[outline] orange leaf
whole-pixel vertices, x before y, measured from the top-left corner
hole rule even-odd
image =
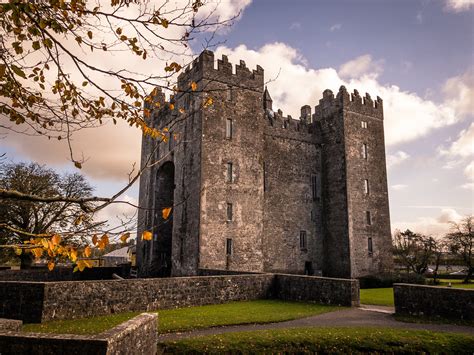
[[[204,107],[208,107],[212,105],[213,104],[213,100],[212,97],[208,97],[205,102],[204,105]]]
[[[77,250],[74,249],[70,251],[69,255],[72,262],[75,262],[77,259]]]
[[[48,240],[45,238],[44,237],[41,241],[42,244],[45,249],[48,249],[49,245],[48,244]]]
[[[126,243],[128,238],[130,237],[130,233],[128,232],[126,233],[124,233],[120,238],[120,239],[122,243]]]
[[[169,106],[170,110],[174,110],[175,107],[174,104],[169,104]]]
[[[153,235],[152,234],[150,231],[144,231],[142,235],[142,239],[145,240],[152,240]]]
[[[162,211],[162,216],[164,220],[165,218],[165,220],[169,218],[172,208],[170,207],[166,208],[165,207]]]
[[[61,236],[56,234],[52,237],[52,239],[51,240],[54,246],[55,245],[59,245],[59,244],[61,241]]]
[[[94,235],[92,238],[92,242],[95,246],[96,245],[98,240],[97,235]]]
[[[55,263],[51,261],[49,261],[47,266],[49,271],[52,271],[54,269],[55,265]]]
[[[41,257],[43,253],[43,249],[39,248],[35,248],[34,250],[33,248],[33,253],[35,257],[35,258],[39,258]]]
[[[196,91],[197,89],[197,83],[196,82],[192,82],[191,85],[191,89],[192,91]]]
[[[86,257],[90,257],[91,253],[91,248],[88,246],[84,249],[83,254]]]

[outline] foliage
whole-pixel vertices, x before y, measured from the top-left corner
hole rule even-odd
[[[421,234],[415,233],[409,230],[403,232],[397,231],[394,236],[394,255],[398,258],[399,262],[407,268],[407,270],[411,271],[419,275],[423,275],[427,272],[429,264],[435,260],[436,260],[438,254],[442,251],[442,247],[439,241],[430,236],[426,236]],[[440,260],[438,257],[438,265]]]
[[[452,223],[452,232],[447,235],[448,245],[451,252],[456,255],[462,260],[468,271],[464,281],[467,284],[471,278],[474,272],[474,217],[471,215],[465,217],[460,223]]]
[[[299,328],[230,333],[165,342],[160,344],[162,353],[245,353],[382,353],[449,353],[458,354],[471,353],[474,346],[474,337],[462,334],[408,329],[406,330],[391,328],[325,328]]]
[[[228,325],[278,322],[310,316],[342,309],[342,307],[330,306],[297,302],[292,302],[276,300],[255,300],[257,301],[238,302],[216,305],[212,305],[165,310],[159,310],[159,333],[174,332]],[[97,334],[139,314],[139,312],[129,312],[125,313],[82,319],[46,322],[41,324],[29,324],[24,326],[22,330],[36,332],[82,334]]]
[[[387,274],[382,274],[366,276],[359,278],[360,289],[372,288],[384,288],[391,287],[395,283],[425,284],[425,276],[417,274],[397,273],[389,273]]]
[[[43,257],[48,260],[48,266],[51,270],[58,261],[68,259],[78,264],[81,269],[88,266],[88,262],[77,258],[80,256],[79,249],[83,249],[81,254],[86,258],[90,256],[91,249],[87,244],[86,236],[93,232],[105,222],[94,222],[94,215],[83,211],[92,208],[92,204],[86,203],[82,206],[69,202],[61,201],[49,203],[39,203],[6,199],[0,199],[0,237],[2,243],[14,249],[15,253],[22,256],[22,266],[26,267],[34,255],[37,260]],[[51,169],[46,168],[35,163],[26,164],[20,163],[16,164],[0,164],[0,189],[13,190],[23,193],[29,193],[44,196],[55,196],[60,195],[72,198],[79,198],[91,196],[93,189],[82,175],[76,173],[60,175]]]

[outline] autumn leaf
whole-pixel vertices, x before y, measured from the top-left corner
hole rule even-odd
[[[72,262],[75,262],[77,259],[77,250],[73,249],[69,252],[69,256]]]
[[[95,234],[92,238],[92,242],[95,246],[97,244],[98,240],[97,234],[96,236]]]
[[[92,40],[93,35],[92,31],[88,31],[87,34],[90,40],[91,38]]]
[[[75,161],[74,164],[76,168],[81,169],[82,168],[82,164],[79,162]]]
[[[196,82],[192,82],[191,85],[191,89],[192,91],[196,91],[197,89],[197,83]]]
[[[84,249],[83,254],[85,257],[89,257],[91,256],[91,252],[92,252],[90,247],[88,246]]]
[[[37,259],[41,257],[43,253],[43,249],[39,248],[34,248],[32,251],[34,255]]]
[[[14,250],[16,255],[20,256],[22,253],[22,249],[20,248],[15,248],[15,250]]]
[[[61,236],[57,234],[53,235],[53,236],[51,240],[54,246],[55,245],[59,245],[61,241]]]
[[[41,241],[42,244],[45,249],[48,249],[49,245],[48,244],[48,240],[45,238],[44,237]]]
[[[54,269],[55,265],[55,263],[51,261],[49,261],[47,266],[49,271],[52,271]]]
[[[169,22],[169,21],[163,18],[161,20],[161,24],[164,28],[168,28]]]
[[[126,243],[128,238],[130,237],[130,233],[128,232],[126,233],[124,233],[120,238],[120,239],[122,243]]]
[[[170,110],[174,110],[175,107],[174,104],[169,104],[169,106]]]
[[[148,241],[152,240],[153,235],[152,234],[150,231],[144,231],[142,234],[142,240],[148,240]]]
[[[162,211],[162,216],[164,220],[165,218],[165,220],[169,218],[172,208],[170,207],[166,208],[165,207]]]
[[[74,226],[75,224],[76,226],[82,223],[83,219],[84,219],[84,215],[81,214],[81,215],[76,218],[74,222]]]
[[[19,76],[25,79],[26,79],[26,75],[23,71],[23,70],[18,67],[14,65],[11,65],[11,68],[14,73]]]
[[[208,97],[205,102],[204,105],[204,107],[208,107],[212,105],[213,104],[213,100],[212,97]]]

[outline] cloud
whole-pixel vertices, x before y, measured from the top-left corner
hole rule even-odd
[[[328,88],[336,92],[340,85],[345,85],[348,89],[358,89],[361,93],[368,92],[374,97],[378,95],[383,98],[385,121],[385,140],[388,147],[413,140],[426,135],[436,129],[450,125],[462,120],[463,116],[456,115],[454,109],[447,104],[434,102],[423,98],[414,93],[402,90],[396,85],[381,84],[378,80],[378,75],[382,69],[382,60],[373,60],[371,56],[367,54],[356,58],[342,65],[339,71],[333,68],[312,68],[307,65],[303,56],[295,49],[281,42],[275,42],[263,46],[258,49],[249,49],[244,44],[232,49],[221,45],[216,51],[216,58],[225,53],[233,63],[238,63],[241,58],[246,61],[249,67],[255,68],[258,63],[265,69],[265,80],[270,80],[267,85],[274,100],[274,106],[295,117],[299,117],[300,107],[308,103],[314,107],[322,96],[322,92]],[[305,88],[305,90],[296,90],[289,87],[288,82],[294,88]]]
[[[400,191],[403,190],[409,186],[405,184],[394,184],[396,185],[391,185],[391,188],[396,191]]]
[[[98,221],[108,221],[108,225],[109,229],[113,229],[112,232],[117,233],[124,229],[125,224],[127,228],[133,235],[136,228],[133,228],[136,217],[137,209],[131,205],[134,205],[138,205],[138,200],[135,198],[128,195],[125,195],[119,199],[122,201],[127,202],[133,204],[121,203],[114,203],[109,205],[102,210],[98,212],[96,219]],[[128,224],[132,222],[132,225]]]
[[[422,24],[423,22],[423,14],[420,12],[418,12],[416,16],[416,23],[418,24]]]
[[[449,106],[454,108],[457,115],[465,116],[474,114],[474,66],[472,66],[462,74],[448,79],[443,87],[443,92],[445,96],[445,101]]]
[[[446,0],[445,6],[445,10],[452,12],[456,12],[456,13],[469,10],[473,7],[474,7],[474,0]]]
[[[474,155],[474,123],[470,123],[472,124],[466,129],[462,130],[459,134],[458,139],[451,144],[449,148],[446,149],[442,147],[438,148],[441,155],[445,155],[453,157],[457,157],[466,158]]]
[[[294,22],[290,25],[289,29],[292,30],[301,30],[302,28],[302,26],[300,22]]]
[[[414,232],[421,233],[426,235],[439,236],[443,236],[449,232],[450,232],[451,225],[450,222],[459,222],[463,216],[458,213],[455,209],[449,208],[442,209],[437,217],[420,217],[412,221],[392,222],[392,230],[397,229],[403,231],[409,229]]]
[[[245,9],[247,7],[252,3],[252,0],[208,0],[203,2],[205,4],[198,10],[198,19],[209,18],[211,20],[219,22],[220,21],[224,21],[232,19],[237,16],[239,16],[234,20],[239,20],[242,16]],[[180,0],[184,5],[190,3],[186,0]],[[226,28],[221,28],[220,31],[225,31]],[[212,25],[209,30],[213,29]]]
[[[332,32],[334,32],[340,30],[342,28],[342,24],[338,23],[333,25],[332,25],[329,30]]]
[[[402,163],[408,159],[409,159],[410,155],[403,151],[398,151],[394,154],[391,154],[387,155],[387,167],[390,168],[391,168]]]
[[[365,75],[368,75],[376,77],[383,71],[383,66],[382,61],[373,61],[372,56],[367,54],[358,57],[345,63],[340,66],[338,73],[340,77],[347,79],[355,78],[359,78]]]

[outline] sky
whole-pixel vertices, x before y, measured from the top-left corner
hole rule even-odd
[[[391,221],[393,229],[408,229],[437,236],[448,232],[450,221],[457,221],[465,215],[474,213],[474,0],[249,0],[221,0],[214,16],[229,17],[241,10],[241,14],[232,27],[218,32],[216,39],[220,44],[214,48],[216,58],[225,53],[234,64],[243,59],[251,69],[258,64],[264,68],[268,87],[274,101],[273,106],[299,118],[299,107],[308,104],[314,108],[326,88],[337,92],[340,85],[345,85],[349,91],[356,89],[363,94],[367,92],[373,97],[379,96],[384,100],[385,132]],[[109,196],[126,183],[127,174],[140,158],[140,133],[123,124],[93,131],[81,132],[75,137],[75,146],[86,158],[83,171],[96,189],[96,195]],[[26,139],[10,134],[0,141],[0,152],[6,152],[10,161],[35,161],[52,166],[61,171],[73,171],[64,144],[36,139]],[[132,212],[129,207],[118,205],[104,212],[104,217],[111,218],[119,214]],[[133,202],[137,200],[138,185],[126,192],[125,198]],[[160,66],[159,59],[151,59],[143,69],[150,70]],[[195,40],[189,49],[197,55],[202,48],[202,42]],[[125,67],[137,64],[123,60],[120,64]],[[209,0],[209,6],[213,6],[218,0]]]

